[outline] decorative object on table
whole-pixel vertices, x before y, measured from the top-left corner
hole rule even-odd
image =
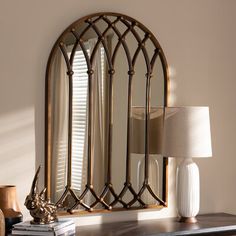
[[[4,215],[1,209],[0,210],[0,236],[4,236],[5,234],[5,220]]]
[[[2,211],[4,215],[5,221],[5,229],[6,233],[10,232],[13,224],[15,224],[21,222],[23,217],[18,204],[16,192],[16,186],[10,185],[3,185],[5,186],[0,186],[0,208]]]
[[[52,223],[57,221],[57,206],[54,204],[45,199],[45,195],[46,189],[45,187],[39,194],[38,185],[38,178],[40,170],[40,165],[34,177],[30,193],[29,194],[26,198],[25,203],[26,208],[30,211],[30,213],[33,218],[34,219],[30,222],[33,224],[47,224]]]
[[[69,219],[59,219],[58,221],[53,223],[47,224],[41,224],[43,225],[37,224],[31,224],[31,222],[24,222],[14,225],[14,227],[12,231],[12,235],[45,235],[49,236],[52,235],[56,236],[61,235],[75,235],[75,224],[73,220]]]
[[[199,173],[198,166],[193,162],[192,158],[210,157],[212,156],[209,111],[209,107],[167,107],[165,110],[164,129],[163,152],[164,156],[183,158],[183,160],[180,164],[177,171],[177,204],[178,212],[181,217],[180,222],[186,222],[193,223],[197,221],[195,217],[199,211],[200,198],[199,189],[200,186],[199,181]]]
[[[150,156],[148,164],[149,172],[149,182],[152,187],[154,192],[160,193],[160,182],[162,179],[162,162],[160,166],[158,160],[158,156],[161,152],[163,135],[163,119],[164,107],[150,107],[149,130],[149,156]],[[137,189],[141,189],[143,184],[145,168],[145,111],[145,107],[140,107],[135,106],[132,107],[131,126],[131,145],[130,152],[137,155],[138,159],[137,167]],[[147,202],[147,204],[155,204],[156,200],[146,191],[143,195],[143,200]],[[163,160],[162,155],[160,160]]]

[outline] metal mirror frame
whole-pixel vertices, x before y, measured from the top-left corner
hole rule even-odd
[[[163,175],[162,198],[158,197],[153,191],[148,181],[149,177],[148,162],[149,164],[149,130],[150,108],[150,82],[152,75],[152,70],[156,60],[159,57],[161,61],[164,78],[164,106],[168,105],[169,78],[167,62],[163,51],[159,43],[153,34],[142,24],[136,20],[128,16],[118,13],[104,12],[89,15],[82,18],[71,24],[60,36],[52,48],[47,64],[45,86],[46,91],[45,98],[45,185],[47,189],[46,196],[50,201],[51,185],[51,162],[52,158],[51,154],[52,142],[51,144],[52,126],[52,118],[51,120],[52,105],[49,98],[51,94],[50,81],[49,72],[52,58],[55,53],[56,49],[60,48],[66,62],[69,81],[69,120],[68,125],[69,129],[68,136],[68,181],[65,187],[65,191],[61,198],[57,203],[58,207],[69,193],[75,200],[75,205],[68,210],[72,214],[78,205],[82,206],[86,210],[82,212],[88,212],[95,211],[96,212],[127,209],[154,208],[167,207],[168,189],[168,158],[163,156]],[[91,110],[92,106],[91,99],[91,81],[93,77],[92,58],[89,58],[84,47],[82,37],[85,32],[92,27],[98,37],[98,41],[97,46],[100,42],[103,45],[106,55],[108,63],[108,77],[110,81],[109,100],[109,110],[108,115],[109,119],[108,142],[108,158],[106,178],[106,182],[101,193],[96,193],[93,187],[91,176]],[[80,196],[76,195],[71,186],[71,153],[72,143],[71,139],[72,127],[72,83],[73,73],[72,62],[68,57],[63,43],[63,39],[67,33],[72,33],[76,39],[76,44],[75,48],[79,45],[84,53],[88,69],[88,145],[87,149],[88,153],[87,174],[87,183],[83,192]],[[121,45],[124,49],[129,64],[128,79],[128,97],[127,120],[127,135],[126,158],[126,178],[123,189],[120,193],[116,193],[111,182],[111,144],[112,132],[111,128],[112,120],[112,103],[111,101],[113,93],[112,80],[115,72],[114,65],[115,55]],[[139,51],[143,53],[147,69],[145,94],[145,164],[144,181],[141,189],[137,192],[133,189],[130,177],[130,172],[131,164],[129,151],[130,135],[131,96],[132,80],[134,73],[134,67]],[[109,54],[104,38],[109,29],[113,30],[119,39],[118,43],[111,58]],[[128,47],[125,41],[125,37],[130,31],[137,41],[138,46],[132,59]],[[142,194],[146,189],[159,204],[157,205],[146,205],[141,198]],[[148,55],[145,46],[146,40],[151,40],[156,49],[151,61]],[[83,198],[89,191],[96,199],[90,207],[83,202]],[[107,24],[107,28],[104,32],[100,32],[96,25],[98,20],[104,20]],[[87,26],[80,35],[75,30],[76,25],[82,22],[86,22]],[[118,21],[122,22],[128,29],[122,35],[115,25]],[[134,199],[127,203],[122,200],[122,198],[128,190]],[[107,203],[104,199],[108,192],[115,198],[111,203]],[[135,29],[136,26],[146,33],[142,40]],[[99,203],[105,208],[102,210],[94,210],[94,207]],[[112,23],[107,16],[112,16],[117,18]],[[112,208],[118,203],[122,204],[123,208]],[[140,207],[132,207],[135,202],[140,202]]]

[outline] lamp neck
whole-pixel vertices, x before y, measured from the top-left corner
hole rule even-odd
[[[182,159],[181,164],[186,164],[184,165],[194,163],[193,159],[191,158],[183,158],[183,161]]]

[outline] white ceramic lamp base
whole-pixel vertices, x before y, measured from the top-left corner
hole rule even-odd
[[[180,164],[177,171],[177,204],[178,212],[181,218],[180,221],[182,222],[193,223],[197,222],[196,218],[195,218],[199,211],[200,199],[200,193],[199,174],[199,170],[197,165],[193,161],[191,158],[184,158],[184,159]]]

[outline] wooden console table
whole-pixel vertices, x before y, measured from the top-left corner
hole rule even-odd
[[[106,223],[108,224],[85,226],[81,226],[77,228],[76,235],[81,236],[165,236],[204,235],[232,235],[236,235],[236,216],[228,214],[222,213],[217,213],[215,214],[211,214],[201,215],[197,216],[198,222],[194,224],[179,223],[176,218],[168,218],[157,220],[150,220],[140,221],[126,222]]]

